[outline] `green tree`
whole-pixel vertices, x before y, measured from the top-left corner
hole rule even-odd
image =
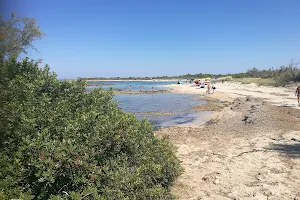
[[[44,34],[40,29],[35,20],[36,19],[24,18],[14,14],[12,14],[8,20],[4,20],[3,17],[0,17],[0,63],[7,59],[13,56],[18,56],[22,53],[27,54],[27,49],[29,48],[36,49],[33,44],[34,41],[43,38]]]

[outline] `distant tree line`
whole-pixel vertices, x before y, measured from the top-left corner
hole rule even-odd
[[[211,77],[216,77],[216,78],[224,76],[225,75],[219,74],[207,74],[199,73],[197,74],[190,74],[174,76],[165,76],[147,77],[109,77],[111,78],[103,77],[94,77],[86,78],[89,80],[160,80],[177,79],[193,79]]]
[[[277,86],[283,86],[293,82],[300,82],[300,73],[299,62],[295,62],[293,59],[287,66],[281,66],[277,69],[272,68],[267,70],[260,70],[256,68],[249,69],[247,72],[243,73],[231,74],[227,74],[235,78],[253,78],[274,79]]]
[[[265,69],[261,70],[256,68],[248,69],[247,72],[230,74],[209,74],[201,73],[193,74],[189,74],[174,76],[167,76],[145,77],[127,77],[123,78],[119,77],[105,78],[103,77],[99,78],[89,78],[90,80],[97,79],[101,79],[106,80],[104,79],[121,80],[150,80],[157,79],[155,80],[177,79],[200,79],[208,77],[213,77],[218,78],[226,76],[232,76],[232,78],[255,78],[270,79],[274,79],[276,86],[283,86],[290,83],[295,82],[300,82],[300,67],[299,63],[293,60],[286,66],[281,66],[277,69],[273,68],[265,70]]]

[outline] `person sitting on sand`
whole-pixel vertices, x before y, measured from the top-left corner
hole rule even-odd
[[[297,97],[298,101],[298,105],[300,108],[300,85],[296,88],[295,94]]]

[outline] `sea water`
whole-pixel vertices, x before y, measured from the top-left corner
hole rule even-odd
[[[200,99],[200,97],[196,95],[192,95],[175,93],[162,93],[158,94],[126,94],[114,95],[114,99],[119,102],[120,107],[127,112],[138,113],[157,112],[178,113],[183,112],[187,112],[193,109],[193,107],[201,105],[205,103],[205,101]]]
[[[152,86],[154,90],[169,90],[171,89],[167,88],[163,86],[165,85],[175,84],[177,82],[171,81],[93,81],[88,83],[96,84],[100,85],[103,89],[109,89],[111,88],[115,90],[122,90],[129,91],[127,90],[135,91],[139,91],[141,88],[143,91],[148,90],[152,90]],[[93,88],[100,87],[98,86],[89,86],[88,85],[87,90],[89,90]]]
[[[119,107],[120,107],[126,112],[132,113],[136,115],[139,119],[146,119],[150,121],[154,125],[160,127],[168,127],[176,125],[190,124],[196,121],[199,126],[205,122],[206,117],[211,113],[209,112],[197,112],[193,111],[193,108],[206,103],[207,101],[201,100],[200,96],[196,95],[181,94],[175,93],[164,93],[160,94],[134,94],[136,95],[125,94],[115,95],[114,100],[118,102]]]
[[[140,119],[146,119],[152,122],[153,125],[160,127],[167,127],[177,125],[188,124],[193,122],[197,122],[200,126],[204,121],[199,121],[199,117],[204,119],[209,113],[207,112],[194,112],[193,109],[195,107],[206,103],[206,101],[201,99],[200,95],[196,95],[173,93],[157,93],[155,94],[120,94],[114,95],[113,100],[117,102],[119,107],[126,112],[132,113]],[[104,89],[109,89],[111,88],[119,90],[129,90],[129,85],[132,91],[136,91],[140,89],[144,90],[152,90],[152,86],[156,90],[162,89],[165,90],[171,90],[167,85],[176,83],[174,82],[137,81],[113,81],[111,82],[100,82],[96,84],[100,84],[102,83],[107,84],[101,86]],[[86,90],[91,90],[91,89],[100,86],[89,86]]]

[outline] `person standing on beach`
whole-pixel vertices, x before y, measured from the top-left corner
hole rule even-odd
[[[213,84],[212,86],[212,91],[213,91],[212,93],[213,95],[216,88]]]
[[[205,93],[210,94],[210,91],[211,87],[209,83],[207,86],[207,92]]]
[[[298,101],[298,105],[300,108],[300,85],[296,88],[295,94],[297,97]]]

